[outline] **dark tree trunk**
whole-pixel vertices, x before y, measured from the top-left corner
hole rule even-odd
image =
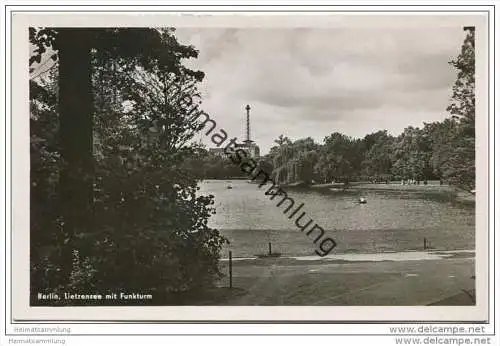
[[[59,52],[59,96],[60,136],[62,164],[60,179],[60,197],[63,220],[63,230],[66,238],[62,247],[61,270],[63,280],[68,280],[72,267],[72,252],[78,247],[75,241],[76,237],[87,233],[91,228],[93,217],[93,157],[91,67],[90,49],[91,45],[91,33],[88,29],[72,28],[59,29],[57,41]]]

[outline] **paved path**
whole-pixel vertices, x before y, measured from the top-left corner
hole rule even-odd
[[[248,293],[228,300],[227,305],[392,305],[404,306],[411,305],[429,305],[460,294],[464,296],[455,304],[464,305],[474,305],[462,290],[472,291],[475,287],[474,272],[474,258],[452,258],[435,260],[332,263],[302,263],[269,259],[260,262],[250,261],[233,262],[233,286],[245,289]],[[227,274],[227,263],[223,263],[222,271]],[[227,286],[227,277],[220,283]]]

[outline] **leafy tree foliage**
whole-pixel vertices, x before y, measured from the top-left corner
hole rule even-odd
[[[393,173],[403,179],[412,179],[421,180],[428,179],[430,171],[429,170],[430,149],[425,137],[420,129],[412,127],[407,127],[399,137],[394,146],[394,158]]]
[[[62,250],[65,240],[60,212],[59,201],[58,183],[60,168],[60,153],[58,133],[57,88],[57,74],[52,69],[48,76],[37,82],[30,80],[30,155],[31,159],[30,172],[31,177],[30,196],[30,244],[31,282],[37,287],[57,287],[60,281],[60,269],[57,265],[60,260]]]
[[[450,63],[458,70],[457,79],[453,87],[452,101],[447,110],[458,123],[452,134],[450,139],[453,148],[447,158],[443,163],[443,175],[450,183],[469,190],[474,189],[475,185],[475,27],[465,27],[466,37],[462,46],[461,52],[455,60]]]
[[[363,175],[370,177],[379,177],[380,179],[387,180],[387,178],[392,176],[391,172],[393,163],[392,159],[394,142],[394,138],[388,134],[386,130],[383,130],[366,136],[362,142],[365,143],[364,148],[365,154],[362,163],[361,163]]]
[[[323,156],[322,160],[320,160],[320,169],[322,174],[326,179],[326,181],[333,181],[331,180],[347,182],[354,172],[355,161],[353,139],[338,132],[337,131],[324,139]]]
[[[218,270],[219,251],[225,240],[216,230],[208,227],[208,218],[213,212],[213,196],[200,196],[197,192],[198,175],[187,163],[199,154],[197,146],[189,144],[197,129],[189,120],[190,108],[178,101],[187,97],[200,101],[196,85],[203,77],[203,72],[188,70],[180,60],[198,56],[194,47],[179,45],[172,30],[140,29],[30,29],[30,40],[37,48],[29,63],[39,63],[41,54],[49,50],[58,64],[57,73],[50,76],[49,82],[32,81],[30,87],[31,110],[32,212],[32,269],[31,284],[33,293],[61,289],[97,289],[103,292],[123,289],[154,293],[158,303],[172,303],[175,293],[200,290],[211,285],[220,274]],[[69,99],[77,92],[85,94],[77,102]],[[80,38],[78,49],[69,40]],[[67,66],[72,59],[74,66]]]

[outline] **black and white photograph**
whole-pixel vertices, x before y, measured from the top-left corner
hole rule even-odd
[[[290,21],[285,25],[248,25],[211,18],[209,26],[191,19],[186,26],[181,21],[155,20],[149,25],[91,25],[87,25],[82,17],[76,26],[29,24],[24,43],[29,55],[23,63],[29,73],[29,216],[29,307],[75,308],[128,307],[270,308],[277,307],[416,307],[429,310],[450,307],[475,308],[486,303],[485,289],[478,290],[479,269],[484,286],[487,268],[478,266],[478,239],[487,239],[487,221],[478,221],[476,203],[486,209],[487,179],[478,175],[478,152],[477,123],[483,137],[488,115],[485,104],[476,115],[478,66],[484,66],[485,30],[478,30],[474,21],[449,18],[373,16],[370,22],[354,16],[326,25]],[[454,320],[457,309],[439,314],[443,320]]]

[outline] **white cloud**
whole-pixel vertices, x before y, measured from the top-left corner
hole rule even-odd
[[[400,132],[408,125],[418,126],[425,122],[443,119],[455,74],[448,62],[459,53],[464,34],[461,27],[425,27],[408,29],[283,29],[176,29],[180,42],[192,44],[201,52],[198,60],[188,62],[191,66],[207,73],[201,89],[204,96],[203,106],[231,136],[241,137],[243,133],[244,105],[252,105],[252,136],[265,152],[273,145],[273,140],[282,133],[292,138],[311,137],[320,140],[336,130],[357,137],[384,128],[394,133]]]

